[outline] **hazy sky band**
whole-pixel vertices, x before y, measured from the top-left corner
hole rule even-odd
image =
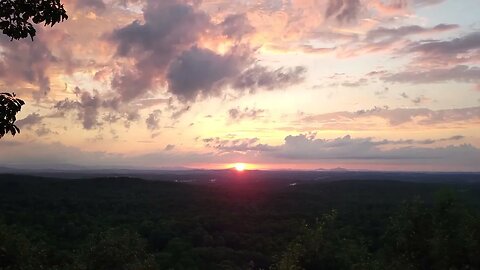
[[[475,12],[480,6],[477,0],[454,1],[428,0],[321,1],[307,0],[279,1],[184,1],[178,0],[148,1],[76,1],[64,1],[70,20],[51,28],[39,29],[36,40],[11,41],[6,37],[0,37],[0,82],[2,89],[15,92],[28,102],[18,119],[22,133],[14,138],[6,137],[0,141],[0,162],[7,165],[51,167],[66,165],[144,167],[155,168],[175,166],[221,168],[236,162],[252,163],[260,168],[326,168],[341,167],[410,170],[477,170],[480,162],[480,22]]]

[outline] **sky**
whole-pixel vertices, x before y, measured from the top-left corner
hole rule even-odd
[[[215,169],[228,168],[238,162],[247,163],[247,169],[327,169],[340,167],[351,169],[417,171],[480,171],[480,0],[169,0],[63,0],[70,19],[51,28],[38,27],[35,40],[10,41],[8,37],[0,36],[0,90],[14,93],[27,102],[16,119],[22,132],[14,137],[6,136],[0,140],[0,165],[27,168],[70,168],[74,166],[93,168],[196,168]]]

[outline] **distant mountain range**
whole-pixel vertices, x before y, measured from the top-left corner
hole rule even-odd
[[[314,171],[323,171],[338,172],[346,172],[351,171],[345,168],[339,167],[336,168],[329,169],[319,168]]]

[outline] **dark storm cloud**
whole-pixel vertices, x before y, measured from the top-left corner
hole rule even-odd
[[[325,14],[325,18],[334,18],[338,21],[343,23],[346,22],[350,22],[355,21],[358,17],[361,10],[362,6],[359,0],[329,0]]]

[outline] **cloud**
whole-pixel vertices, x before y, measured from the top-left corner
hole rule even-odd
[[[31,113],[24,118],[20,120],[16,121],[16,123],[15,123],[20,129],[29,128],[36,125],[41,123],[43,119],[43,118],[40,114],[36,113]]]
[[[410,146],[397,148],[383,149],[379,146],[386,144],[393,144],[386,141],[375,141],[370,138],[353,138],[349,135],[333,139],[318,139],[311,135],[303,135],[287,136],[283,145],[279,146],[277,151],[273,153],[282,158],[302,160],[317,159],[373,159],[382,160],[397,159],[420,160],[425,160],[429,161],[440,160],[448,161],[450,159],[463,160],[467,161],[471,158],[478,160],[480,157],[480,150],[470,145],[462,144],[464,145],[431,148]]]
[[[137,121],[140,117],[138,110],[135,105],[130,105],[126,108],[121,106],[117,98],[110,98],[108,94],[101,94],[97,91],[89,92],[76,87],[75,92],[77,99],[71,99],[67,98],[63,100],[57,101],[53,107],[58,113],[63,114],[70,112],[77,112],[77,119],[81,122],[84,129],[91,130],[100,127],[105,123],[111,124],[124,119],[125,126],[129,128],[130,122]],[[102,116],[103,111],[108,111],[107,113]]]
[[[227,84],[234,77],[248,64],[250,59],[249,53],[241,48],[235,49],[225,55],[220,55],[207,49],[202,49],[197,47],[194,47],[182,53],[171,65],[167,73],[167,80],[169,84],[169,91],[176,96],[185,101],[194,101],[200,96],[204,97],[217,96],[223,86]]]
[[[203,140],[206,146],[217,150],[220,156],[237,153],[242,153],[244,157],[256,158],[255,160],[289,163],[304,162],[310,163],[321,162],[363,163],[371,165],[379,161],[385,164],[416,164],[437,166],[437,170],[447,170],[452,166],[459,166],[465,170],[476,170],[476,162],[480,157],[480,149],[468,144],[451,145],[440,147],[432,146],[437,143],[454,142],[464,140],[463,136],[459,135],[446,138],[418,140],[409,139],[397,140],[376,140],[372,138],[354,138],[349,135],[332,139],[318,139],[314,133],[291,135],[287,136],[281,145],[273,145],[261,144],[258,138],[242,139],[234,139],[208,138]]]
[[[165,147],[164,151],[170,151],[174,150],[175,146],[176,145],[169,144]]]
[[[259,151],[263,152],[272,150],[275,148],[264,144],[260,144],[258,138],[240,139],[228,140],[230,139],[222,139],[218,137],[213,138],[206,138],[202,140],[206,146],[204,147],[212,148],[217,150],[221,153],[226,152],[240,152]]]
[[[57,133],[53,131],[44,124],[42,126],[35,130],[35,134],[39,137],[42,137],[51,134],[57,134]]]
[[[378,90],[374,92],[375,95],[379,97],[383,97],[388,93],[390,89],[388,87],[384,87],[382,90]]]
[[[359,40],[345,44],[338,49],[339,56],[344,57],[349,57],[356,56],[368,53],[388,52],[397,51],[404,51],[404,48],[410,44],[415,43],[408,40],[408,37],[415,35],[430,35],[453,30],[459,28],[459,25],[453,24],[439,24],[430,28],[417,25],[407,25],[395,28],[378,27],[370,30]]]
[[[256,120],[257,119],[261,117],[262,117],[266,110],[251,108],[246,107],[242,110],[241,108],[237,107],[233,108],[228,111],[229,119],[233,121],[240,121],[246,119]]]
[[[166,85],[169,93],[184,103],[219,95],[229,86],[241,90],[273,89],[301,82],[305,68],[299,67],[292,69],[281,68],[274,70],[259,66],[249,67],[256,61],[256,50],[251,48],[249,43],[241,41],[244,36],[251,34],[255,29],[251,26],[246,14],[230,14],[218,23],[214,23],[209,15],[202,10],[195,4],[190,4],[175,0],[161,1],[151,1],[147,2],[143,12],[144,22],[137,21],[116,30],[110,35],[110,39],[117,47],[116,56],[133,59],[134,67],[116,73],[112,81],[112,85],[119,95],[121,100],[125,102],[141,97],[161,86]],[[227,41],[235,40],[221,52],[216,48],[220,40]]]
[[[183,101],[196,101],[199,97],[203,98],[213,96],[218,96],[226,86],[230,86],[237,91],[245,91],[254,92],[258,90],[268,90],[281,89],[304,81],[305,68],[300,66],[293,68],[280,68],[273,70],[263,66],[256,65],[250,68],[246,68],[252,63],[251,50],[242,46],[235,47],[226,54],[221,55],[207,49],[202,49],[197,47],[193,47],[185,52],[170,65],[167,75],[167,80],[169,84],[169,91]]]
[[[436,110],[432,110],[425,108],[402,108],[392,109],[375,107],[369,110],[362,110],[354,112],[337,112],[313,115],[308,115],[299,120],[303,124],[323,124],[321,128],[352,128],[359,125],[365,128],[377,128],[367,120],[378,118],[383,119],[390,126],[408,125],[419,126],[447,126],[453,124],[469,123],[471,124],[480,123],[480,107],[473,107],[456,109]]]
[[[98,93],[93,95],[86,91],[82,91],[77,87],[80,96],[80,100],[76,101],[67,99],[57,102],[54,107],[61,112],[66,112],[74,110],[78,110],[78,119],[82,121],[83,127],[88,130],[95,128],[99,125],[98,118],[99,109],[102,105],[102,101]]]
[[[425,95],[420,95],[422,96],[419,96],[411,100],[416,106],[420,105],[425,104],[431,101],[431,99],[427,97],[423,96]]]
[[[271,70],[267,67],[261,66],[256,65],[242,73],[239,77],[235,79],[232,86],[236,89],[250,90],[252,93],[259,89],[264,89],[269,90],[286,88],[286,87],[300,83],[304,80],[304,76],[306,72],[306,67],[298,66],[294,68],[284,69],[286,68],[280,68],[275,70]]]
[[[182,51],[191,47],[197,42],[200,36],[212,27],[209,16],[192,5],[173,0],[159,1],[152,0],[147,2],[143,12],[144,22],[136,21],[113,32],[110,38],[117,46],[117,55],[121,57],[130,57],[135,59],[135,66],[133,71],[126,71],[115,75],[112,84],[125,102],[146,94],[154,84],[155,79],[164,75],[168,66]]]
[[[447,138],[432,139],[416,140],[412,139],[390,140],[375,140],[372,138],[358,138],[354,139],[349,135],[333,139],[317,139],[315,133],[308,134],[292,135],[285,137],[284,144],[274,146],[265,144],[261,144],[259,138],[229,139],[222,139],[218,137],[202,139],[206,147],[213,148],[221,152],[271,152],[280,155],[291,152],[298,152],[299,155],[308,155],[307,153],[313,152],[313,155],[323,155],[317,152],[322,152],[319,148],[324,150],[329,149],[337,150],[342,148],[346,148],[341,153],[347,158],[350,156],[363,155],[365,148],[372,149],[381,150],[380,147],[403,145],[404,146],[412,147],[416,145],[432,145],[438,143],[459,141],[466,138],[461,135],[452,136]],[[336,158],[336,155],[330,155],[326,154],[324,158]]]
[[[404,92],[403,92],[399,95],[403,98],[411,101],[413,104],[418,106],[419,105],[425,104],[431,101],[431,99],[426,97],[423,95],[419,96],[415,98],[411,98]]]
[[[19,85],[20,82],[35,84],[39,89],[34,93],[34,97],[41,98],[47,95],[50,91],[50,77],[47,71],[55,62],[59,61],[50,50],[46,41],[47,37],[43,30],[39,30],[34,43],[29,40],[12,41],[4,35],[0,35],[0,45],[2,57],[0,59],[0,79],[10,85]]]
[[[351,22],[357,20],[362,7],[360,0],[329,0],[325,13],[325,18],[334,18],[338,21],[343,23],[346,22]]]
[[[249,34],[253,33],[255,29],[251,25],[246,15],[247,14],[233,14],[226,17],[222,23],[220,24],[223,34],[227,36],[228,38],[238,40]]]
[[[18,141],[14,141],[3,139],[1,140],[0,141],[0,146],[5,147],[16,147],[24,145],[24,143]]]
[[[156,110],[151,113],[150,113],[148,117],[145,121],[148,129],[152,131],[157,130],[160,128],[159,122],[160,120],[161,112],[162,114],[161,110]]]
[[[176,120],[183,116],[183,115],[189,111],[190,111],[191,108],[192,107],[188,105],[178,109],[176,107],[172,109],[174,109],[173,113],[171,115],[171,119]]]
[[[413,0],[413,3],[418,6],[425,6],[438,4],[443,2],[446,0]]]
[[[361,78],[355,81],[346,81],[340,84],[343,85],[341,86],[348,87],[357,88],[358,87],[367,85],[368,81],[368,80],[364,78]]]
[[[463,140],[465,137],[461,135],[456,135],[446,138],[434,139],[416,140],[412,139],[392,140],[384,140],[373,142],[377,145],[413,145],[411,144],[429,145],[434,144],[440,142],[456,141]]]
[[[463,63],[473,61],[477,61],[480,50],[480,32],[473,32],[466,35],[450,40],[444,41],[434,40],[430,40],[413,42],[401,51],[404,53],[413,53],[418,57],[417,61],[423,63],[427,63],[441,65],[452,63]]]
[[[76,8],[83,9],[92,9],[98,12],[104,11],[106,8],[106,7],[105,3],[101,0],[77,0],[75,3]]]
[[[459,28],[459,25],[453,24],[439,24],[431,28],[427,28],[420,26],[416,25],[412,25],[404,26],[397,28],[389,28],[381,27],[374,29],[370,31],[366,34],[365,40],[370,42],[377,41],[381,39],[389,39],[392,41],[411,35],[426,34],[432,34],[440,32],[448,31]]]
[[[80,104],[82,109],[79,114],[79,118],[83,119],[83,125],[85,129],[91,129],[98,125],[97,119],[98,115],[98,109],[101,105],[101,101],[98,95],[93,96],[88,92],[83,92],[81,95],[80,100],[81,100]]]
[[[109,156],[116,156],[98,152],[84,152],[77,148],[66,146],[60,143],[46,144],[34,142],[31,142],[19,145],[5,149],[5,155],[0,155],[0,162],[6,166],[9,164],[15,164],[27,166],[34,164],[42,164],[47,167],[52,165],[56,166],[64,164],[75,164],[79,166],[84,165],[91,165],[100,164],[103,160]]]
[[[393,141],[368,138],[354,138],[350,136],[339,137],[334,139],[322,139],[316,138],[315,134],[288,135],[282,144],[276,145],[261,144],[258,138],[228,140],[217,138],[207,138],[202,140],[207,146],[216,152],[178,152],[171,146],[138,155],[112,154],[104,152],[91,152],[83,151],[78,148],[64,145],[59,143],[47,144],[34,142],[24,143],[2,140],[0,144],[3,152],[0,156],[0,163],[6,166],[22,166],[26,168],[52,168],[61,169],[70,164],[77,166],[87,166],[91,168],[103,168],[123,166],[125,168],[154,168],[164,166],[179,165],[188,166],[192,164],[222,164],[234,162],[240,159],[250,162],[276,163],[291,164],[343,163],[362,164],[370,169],[374,165],[389,164],[405,169],[418,167],[445,171],[452,170],[466,170],[471,171],[478,170],[478,161],[480,157],[480,149],[467,144],[449,145],[442,147],[434,147],[431,142],[452,142],[462,140],[463,136],[428,140],[403,140]]]
[[[52,134],[58,134],[58,133],[54,131],[47,127],[48,126],[42,122],[46,118],[51,118],[55,117],[55,115],[51,115],[43,116],[37,113],[31,113],[24,118],[20,120],[16,121],[16,125],[21,129],[25,129],[30,130],[34,129],[34,133],[39,137],[41,137]]]
[[[305,53],[318,54],[326,54],[334,52],[338,48],[334,47],[315,47],[311,45],[303,45],[301,46],[300,47],[301,51]],[[286,48],[283,50],[287,51],[292,49],[292,48]],[[278,45],[276,48],[282,49],[282,47],[278,47]],[[293,50],[295,50],[295,48],[293,48]]]
[[[380,77],[383,81],[388,82],[402,83],[421,84],[436,83],[452,81],[461,82],[480,82],[480,68],[476,67],[471,67],[463,65],[459,65],[452,67],[431,69],[425,70],[421,70],[405,71],[397,73],[390,74],[386,74]]]
[[[372,0],[374,1],[367,1],[372,3],[378,10],[380,12],[388,14],[397,15],[403,15],[409,11],[409,9],[428,6],[438,4],[445,1],[443,0],[386,0],[388,1],[380,0],[376,0],[378,1]]]
[[[166,151],[162,149],[148,153],[137,155],[131,155],[115,154],[99,151],[92,152],[88,151],[84,151],[78,148],[58,143],[42,143],[34,142],[24,143],[2,140],[0,144],[2,148],[2,155],[0,155],[0,162],[4,167],[13,166],[28,169],[42,168],[43,169],[68,169],[72,164],[75,168],[88,167],[93,169],[98,168],[133,168],[137,169],[146,168],[158,168],[162,166],[181,165],[214,161],[216,157],[209,153],[184,152]]]

